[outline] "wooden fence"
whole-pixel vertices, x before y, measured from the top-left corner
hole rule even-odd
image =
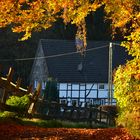
[[[30,85],[25,89],[21,87],[21,80],[22,79],[18,78],[16,84],[12,82],[12,78],[14,73],[14,71],[11,67],[6,77],[0,77],[0,89],[2,89],[2,96],[0,102],[0,110],[6,111],[10,111],[21,112],[17,108],[6,104],[6,100],[12,95],[20,96],[27,95],[25,94],[30,95],[30,101],[28,106],[25,112],[27,115],[31,114],[37,117],[41,117],[44,119],[52,119],[69,120],[78,122],[79,121],[85,121],[90,123],[91,124],[93,123],[91,122],[100,123],[104,123],[109,125],[113,123],[110,121],[114,120],[114,115],[113,115],[108,111],[105,110],[101,107],[92,107],[94,106],[80,107],[82,106],[76,107],[75,105],[71,106],[66,105],[68,104],[63,104],[54,102],[50,102],[42,100],[39,99],[39,95],[41,91],[41,84],[39,84],[34,92],[32,90],[32,85]]]
[[[82,107],[78,106],[78,107],[74,105],[70,106],[69,106],[66,104],[54,102],[50,102],[46,101],[38,100],[37,107],[37,112],[40,114],[37,114],[38,116],[43,118],[44,119],[55,119],[64,120],[68,120],[76,122],[87,122],[91,124],[94,122],[95,123],[105,124],[109,125],[113,125],[115,124],[116,110],[116,106],[109,106],[112,110],[110,112],[110,109],[108,110],[102,106],[96,107],[92,106]],[[39,115],[42,114],[41,116]],[[111,108],[113,107],[113,109]]]
[[[28,94],[26,95],[30,95],[30,102],[26,111],[26,113],[32,114],[34,111],[37,100],[41,90],[41,86],[39,83],[35,91],[33,93],[32,89],[32,85],[29,85],[27,88],[27,89],[21,87],[21,78],[18,78],[16,84],[12,82],[12,79],[14,72],[13,68],[10,68],[8,73],[6,77],[0,77],[0,84],[1,94],[0,92],[1,96],[0,105],[0,110],[15,111],[20,111],[16,108],[8,105],[6,105],[6,100],[7,100],[9,96],[14,95],[18,96],[22,96]]]

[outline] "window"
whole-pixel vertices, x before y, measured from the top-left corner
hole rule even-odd
[[[99,84],[99,89],[105,89],[105,85],[103,84]]]
[[[85,96],[85,91],[80,91],[80,99],[81,97],[84,98]]]
[[[36,79],[34,82],[34,88],[37,88],[38,81]]]
[[[61,98],[62,97],[66,97],[66,91],[59,91],[59,97]]]
[[[107,98],[108,96],[108,92],[104,90],[102,90],[98,92],[98,98]]]
[[[46,81],[43,81],[42,84],[42,89],[45,89],[46,85]]]
[[[82,84],[81,82],[80,86],[80,90],[85,90],[86,86],[86,84]]]
[[[79,90],[79,84],[72,84],[72,90]]]
[[[91,87],[93,86],[93,84],[88,84],[86,86],[87,89],[91,89]],[[93,88],[92,88],[93,89]]]
[[[67,88],[67,84],[65,83],[60,83],[59,87],[61,91],[62,90],[66,90]]]
[[[70,98],[71,98],[71,91],[68,91],[67,93],[67,97]]]
[[[89,95],[86,97],[91,98],[97,98],[97,90],[91,90]]]
[[[77,97],[78,99],[79,95],[79,91],[74,91],[73,89],[72,93],[72,97]]]
[[[67,89],[70,90],[72,90],[72,84],[70,83],[66,84],[68,85]]]

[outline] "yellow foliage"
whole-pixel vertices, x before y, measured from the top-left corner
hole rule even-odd
[[[114,95],[120,108],[119,118],[118,119],[118,123],[123,125],[129,129],[132,134],[138,137],[140,137],[140,129],[138,131],[137,128],[140,128],[140,63],[140,59],[134,58],[134,59],[128,62],[127,63],[125,66],[120,66],[117,70],[115,74],[114,81],[115,90],[114,91]]]
[[[40,0],[33,1],[25,0],[14,1],[12,0],[5,0],[4,2],[0,1],[1,8],[0,11],[0,27],[4,27],[12,23],[14,32],[25,32],[24,37],[21,39],[24,40],[31,36],[31,32],[39,28],[45,28],[45,29],[49,28],[52,24],[54,22],[59,18],[63,18],[66,25],[69,22],[78,26],[85,18],[91,11],[95,11],[97,8],[101,6],[101,5],[97,0],[93,3],[92,3],[88,0]],[[29,30],[30,27],[30,32]]]

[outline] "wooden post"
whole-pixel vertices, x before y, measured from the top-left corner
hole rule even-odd
[[[18,78],[16,84],[17,82],[16,87],[16,89],[20,89],[19,88],[21,84],[21,78]]]
[[[7,94],[8,94],[5,88],[3,90],[3,95],[1,100],[2,101],[0,102],[5,104],[7,98]]]
[[[29,86],[27,89],[27,94],[31,93],[32,91],[32,87],[34,86],[30,85]]]
[[[0,75],[1,77],[2,69],[2,65],[0,65]]]
[[[12,77],[14,72],[13,68],[10,67],[9,72],[7,76],[7,79],[6,84],[4,88],[3,94],[1,102],[4,103],[6,102],[7,97],[8,93],[7,88],[12,80]]]
[[[110,42],[109,47],[109,62],[108,75],[108,103],[109,105],[112,104],[112,49],[113,45],[112,42]]]
[[[100,106],[99,111],[99,121],[101,124],[102,118],[102,108]]]
[[[14,70],[11,66],[10,68],[7,76],[7,82],[9,82],[9,84],[12,80],[13,74],[14,74]]]
[[[36,104],[38,98],[41,90],[41,86],[40,82],[37,86],[37,87],[36,91],[35,91],[33,96],[31,100],[31,102],[29,106],[28,112],[29,114],[33,114],[34,112],[34,108]]]

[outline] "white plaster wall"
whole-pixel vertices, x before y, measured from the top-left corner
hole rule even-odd
[[[98,93],[98,98],[107,98],[108,96],[108,84],[106,83],[101,83],[97,84],[94,84],[93,88],[92,89],[87,97],[90,98],[97,98],[97,91]],[[79,88],[76,84],[72,86],[72,93],[71,91],[68,91],[68,97],[71,97],[71,92],[72,94],[73,99],[75,97],[79,97],[79,91],[73,91],[74,90],[79,90],[79,89]],[[67,90],[67,84],[68,83],[60,83],[60,90],[63,89],[63,90]],[[80,91],[80,97],[85,97],[85,87],[83,86],[82,88],[81,86],[80,90],[84,90],[82,91]],[[86,89],[86,93],[88,93],[92,85],[92,83],[87,83],[86,85],[87,91]],[[66,97],[66,93],[67,95],[66,91],[60,91],[60,95],[59,93],[60,98],[62,97]],[[99,89],[99,84],[104,84],[104,89]],[[68,89],[71,90],[69,87]],[[98,92],[97,90],[98,87]]]

